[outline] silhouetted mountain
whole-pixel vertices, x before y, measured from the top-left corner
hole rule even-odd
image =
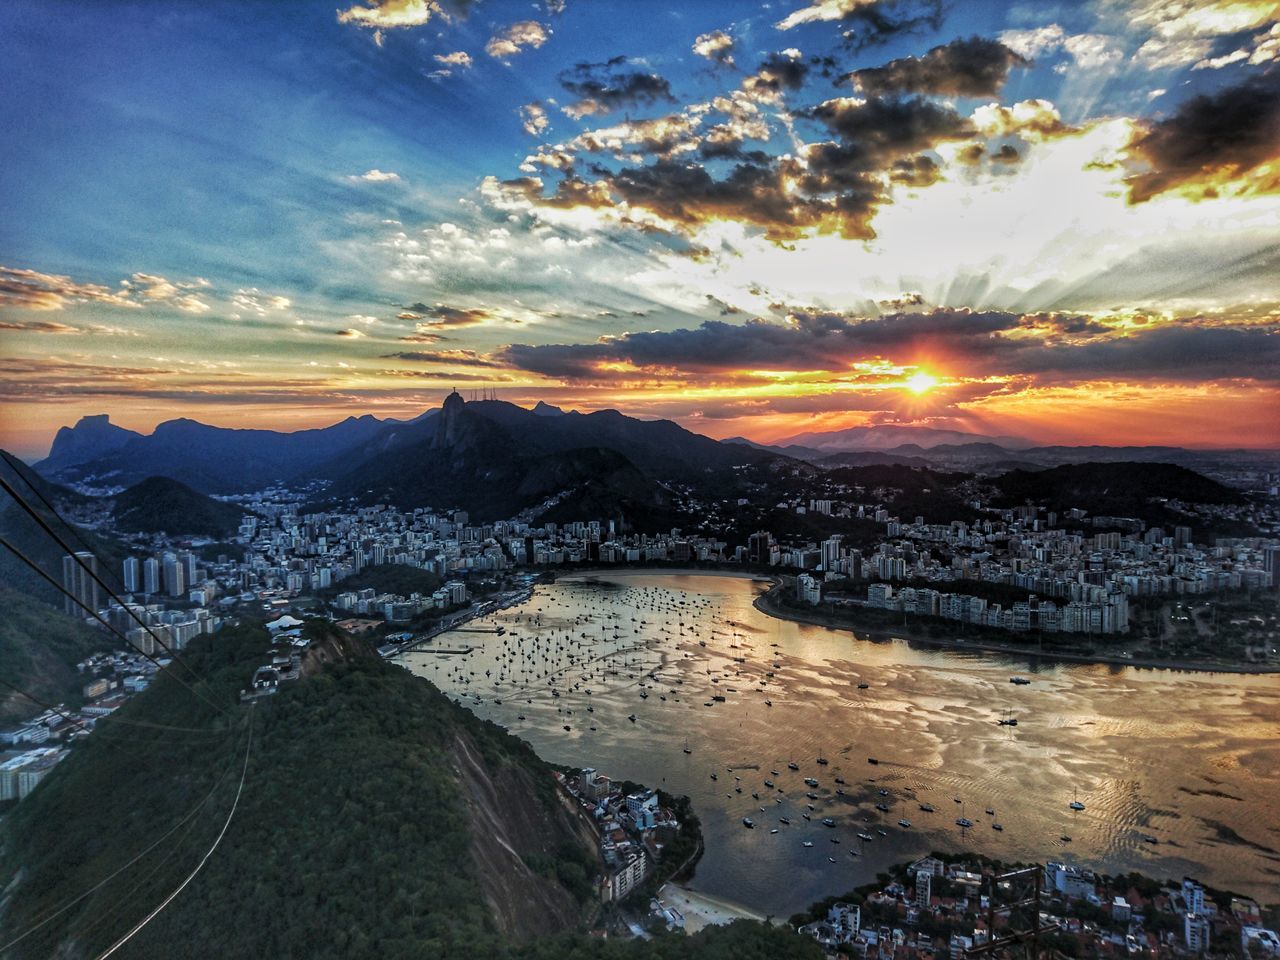
[[[35,465],[36,469],[48,473],[103,457],[117,451],[131,440],[141,438],[142,434],[111,424],[107,414],[82,417],[74,427],[61,427],[56,434],[48,457]]]
[[[828,455],[812,461],[815,465],[825,468],[850,467],[878,465],[899,465],[926,468],[932,466],[932,462],[920,456],[912,456],[886,451],[863,451]]]
[[[660,482],[675,480],[697,485],[731,476],[735,466],[769,460],[773,455],[694,434],[669,421],[641,421],[610,411],[545,416],[500,400],[465,402],[456,393],[448,398],[439,417],[384,432],[321,471],[337,478],[325,499],[353,498],[361,502],[389,502],[404,506],[458,506],[487,519],[511,516],[559,494],[579,504],[589,503],[601,518],[619,518],[631,524],[646,518],[664,522],[672,499]]]
[[[171,478],[158,476],[148,478],[120,493],[114,498],[113,519],[118,529],[128,532],[183,534],[226,537],[236,532],[245,511],[237,506],[212,499]]]
[[[543,401],[539,400],[534,407],[531,412],[536,415],[543,416],[561,416],[565,415],[565,411],[560,407],[548,404]]]
[[[1238,504],[1245,501],[1241,494],[1187,468],[1167,463],[1136,463],[1114,462],[1064,465],[1034,472],[1013,471],[993,480],[1006,505],[1014,505],[1030,502],[1061,510],[1077,507],[1095,514],[1138,517],[1151,520],[1153,501],[1178,500],[1189,503]]]
[[[958,444],[974,442],[988,442],[1009,450],[1019,450],[1033,445],[1030,441],[1015,437],[989,437],[952,430],[913,426],[880,425],[823,432],[807,432],[777,441],[771,448],[776,450],[792,446],[809,448],[825,454],[871,450],[892,450],[906,444],[915,444],[922,448],[931,448],[943,444]]]
[[[210,426],[187,418],[161,422],[150,435],[132,435],[122,444],[99,456],[60,466],[52,457],[38,467],[45,476],[65,483],[92,479],[99,483],[126,486],[150,476],[169,476],[205,493],[241,492],[298,477],[337,457],[342,452],[366,441],[393,424],[370,416],[350,417],[329,427],[288,433],[256,429],[233,429]],[[90,426],[91,434],[100,430],[100,426]],[[71,433],[81,430],[82,420]]]

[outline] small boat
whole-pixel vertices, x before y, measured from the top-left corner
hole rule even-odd
[[[816,800],[819,798],[817,794],[812,792],[806,792],[805,797],[811,800]]]
[[[771,770],[771,775],[775,777],[780,775],[779,771],[777,770]]]
[[[830,837],[830,841],[834,844],[840,844],[840,839],[838,836]]]
[[[1143,842],[1154,845],[1160,843],[1157,837],[1150,835],[1143,835],[1142,838]]]
[[[785,825],[790,825],[791,821],[789,817],[780,817],[779,822]]]
[[[997,822],[993,822],[991,826],[993,830],[1000,831],[1002,832],[1004,828],[1001,824]]]
[[[632,714],[627,717],[629,721],[635,723],[637,718],[635,714]]]
[[[802,847],[807,848],[812,848],[814,845],[812,841],[806,841],[808,840],[802,842]]]
[[[522,721],[526,719],[525,715],[521,714],[519,714],[517,718],[517,719]]]
[[[799,770],[799,766],[794,762],[789,762],[787,765],[790,770],[797,771]]]
[[[847,782],[842,778],[838,776],[834,778],[834,782],[839,785],[843,785]]]
[[[919,810],[930,813],[935,812],[935,809],[932,804],[928,803],[923,803],[919,805]]]
[[[1066,843],[1070,843],[1073,839],[1068,835],[1063,834],[1059,838],[1061,842]]]
[[[869,757],[867,761],[870,764],[874,765],[878,765],[879,761],[873,757]]]
[[[714,781],[718,779],[718,777],[716,773],[712,772],[710,775],[710,779]]]
[[[1032,682],[1025,677],[1019,676],[1012,676],[1009,682],[1016,685],[1028,685]]]
[[[861,840],[865,842],[870,842],[874,839],[871,835],[864,832],[859,832],[855,835]]]
[[[889,792],[887,789],[881,788],[878,792],[880,796],[888,796]]]
[[[889,812],[889,806],[883,803],[877,803],[875,806],[876,809],[882,812]]]
[[[742,823],[745,827],[751,829],[755,827],[753,820],[750,818],[743,818]]]
[[[963,828],[973,827],[973,822],[969,819],[965,817],[960,817],[956,819],[955,823]]]
[[[770,833],[772,834],[776,834],[779,832],[778,828],[771,828]]]
[[[571,729],[570,725],[564,725],[563,728],[566,731],[570,731]]]
[[[886,830],[882,828],[876,828],[876,832],[882,837],[886,837],[888,835]]]
[[[807,813],[802,813],[802,817],[807,821],[811,821],[811,816]]]
[[[772,780],[767,779],[764,781],[764,785],[769,788],[774,788],[775,784]]]
[[[833,863],[837,862],[836,861],[834,857],[828,857],[829,862]]]
[[[822,757],[818,757],[815,762],[820,765],[826,766],[830,762],[826,758]]]
[[[804,783],[808,786],[812,787],[816,787],[819,785],[817,780],[814,778],[804,778]]]
[[[909,828],[911,825],[910,821],[904,818],[900,818],[898,821],[899,825],[904,828]]]
[[[865,682],[860,682],[857,686],[859,690],[864,690],[869,688],[869,684]]]

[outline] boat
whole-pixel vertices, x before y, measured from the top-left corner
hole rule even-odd
[[[885,788],[881,788],[878,792],[880,796],[889,796],[889,791]]]
[[[767,779],[764,781],[764,785],[769,788],[774,788],[775,784],[772,780]]]
[[[807,813],[802,813],[802,817],[807,821],[811,821],[811,816]]]
[[[797,771],[799,770],[799,766],[794,762],[789,762],[787,765],[790,770]]]
[[[807,848],[812,848],[814,845],[812,841],[807,840],[802,842],[802,847]]]
[[[635,723],[637,718],[635,714],[632,714],[627,717],[629,721]]]
[[[883,803],[877,803],[875,806],[876,809],[882,812],[889,812],[889,806]]]
[[[767,699],[764,702],[767,707],[771,707],[772,705],[772,701]]]
[[[818,757],[815,762],[820,765],[826,766],[830,762],[824,757]]]
[[[785,825],[790,825],[791,821],[789,817],[780,817],[779,822]]]
[[[1003,831],[1003,826],[997,822],[993,822],[991,826],[993,830],[999,831]]]
[[[873,757],[869,757],[867,761],[870,764],[874,765],[878,765],[879,761]]]
[[[955,823],[963,828],[973,827],[973,822],[969,819],[965,817],[960,817],[956,819]]]
[[[1019,676],[1012,676],[1009,682],[1016,685],[1028,685],[1032,682],[1025,677]]]
[[[888,835],[886,830],[882,828],[876,828],[876,832],[882,837],[886,837]]]
[[[834,782],[839,785],[843,785],[847,782],[842,778],[838,776],[834,778]]]
[[[1066,843],[1070,843],[1073,839],[1068,835],[1063,834],[1059,838],[1061,842]]]
[[[814,778],[804,778],[804,783],[808,786],[812,787],[816,787],[819,785],[817,780]]]
[[[686,738],[686,742],[683,748],[683,753],[687,755],[691,754],[692,751],[688,744],[688,740]]]
[[[718,776],[716,773],[712,772],[710,775],[710,779],[714,780],[712,781],[718,780]]]
[[[775,777],[779,776],[780,774],[781,773],[777,770],[771,770],[771,775]]]
[[[930,813],[935,812],[935,809],[933,805],[929,803],[923,803],[919,805],[919,810]]]
[[[862,682],[857,685],[858,689],[864,690],[869,688],[869,683]]]
[[[1160,843],[1157,837],[1150,835],[1143,835],[1142,838],[1143,842],[1154,845]]]
[[[776,834],[779,832],[778,828],[771,828],[770,833],[772,834]]]
[[[834,863],[836,862],[835,858],[829,856],[828,858],[829,862]]]
[[[855,835],[861,840],[865,842],[870,842],[874,839],[871,835],[864,832],[859,832]]]
[[[743,818],[742,823],[745,827],[751,829],[755,827],[753,820],[750,818]]]
[[[899,825],[904,828],[909,828],[911,825],[910,821],[904,818],[900,818],[898,821]]]

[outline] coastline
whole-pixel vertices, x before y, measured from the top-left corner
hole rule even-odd
[[[753,604],[758,611],[775,618],[858,634],[871,638],[893,640],[935,648],[998,654],[1023,659],[1086,664],[1111,665],[1199,673],[1221,673],[1243,675],[1271,675],[1280,673],[1280,665],[1264,664],[1242,664],[1218,661],[1180,661],[1146,657],[1126,657],[1064,651],[1048,651],[980,640],[943,639],[918,635],[909,630],[889,630],[879,626],[862,626],[848,623],[840,618],[817,611],[806,613],[778,606],[769,600],[771,594],[782,582],[776,578],[774,588],[756,598]]]
[[[685,920],[684,929],[691,934],[712,925],[722,925],[743,919],[768,922],[768,917],[738,904],[668,881],[657,891],[657,898],[660,902],[677,910]]]
[[[564,580],[572,580],[581,577],[658,575],[656,576],[697,576],[739,578],[772,583],[776,585],[780,579],[776,576],[757,572],[719,569],[647,567],[597,567],[571,571],[561,574],[557,571],[557,582]]]

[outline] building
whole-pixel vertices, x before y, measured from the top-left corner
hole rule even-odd
[[[1188,950],[1198,953],[1203,953],[1208,949],[1210,942],[1210,924],[1208,918],[1199,914],[1187,912],[1184,919],[1184,941]]]
[[[149,557],[143,563],[143,592],[149,595],[159,594],[161,588],[160,581],[160,563],[155,557]]]
[[[123,584],[127,593],[140,593],[141,579],[141,566],[136,557],[127,557],[123,564]]]
[[[916,907],[922,911],[928,910],[930,906],[932,893],[932,873],[922,870],[917,870],[915,878],[915,894],[914,903]]]
[[[96,578],[98,566],[96,557],[89,551],[81,551],[63,557],[63,584],[69,595],[64,598],[64,610],[68,615],[83,619],[86,615],[86,608],[95,612],[100,608],[99,588]]]

